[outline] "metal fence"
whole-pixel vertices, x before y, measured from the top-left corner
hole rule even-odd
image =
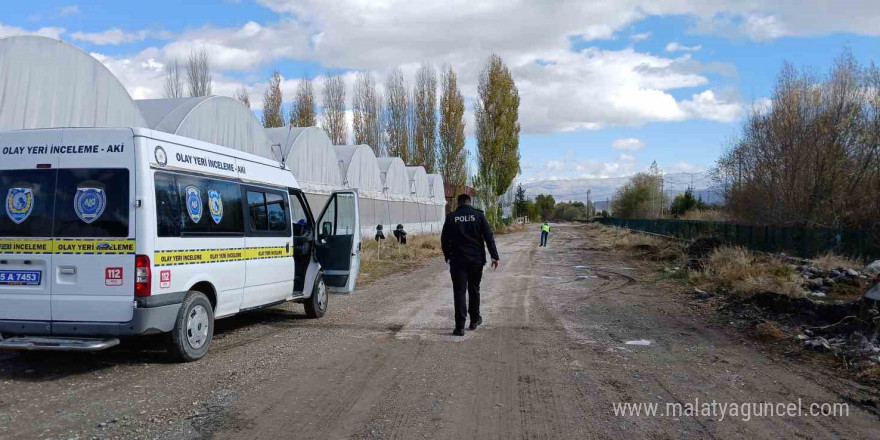
[[[823,228],[811,228],[795,226],[757,226],[705,221],[665,220],[647,220],[604,218],[595,220],[604,225],[620,227],[688,240],[703,237],[716,237],[729,244],[741,246],[758,251],[777,253],[782,252],[794,256],[805,258],[812,258],[829,251],[859,259],[880,259],[880,244],[877,237],[868,230],[838,230]]]

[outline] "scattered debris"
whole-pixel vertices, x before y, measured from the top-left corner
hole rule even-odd
[[[626,341],[625,343],[626,345],[647,346],[651,345],[653,343],[649,340],[643,339],[638,339],[640,340],[636,340]]]

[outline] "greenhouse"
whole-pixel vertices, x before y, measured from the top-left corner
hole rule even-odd
[[[276,159],[271,153],[265,130],[251,111],[233,98],[218,96],[140,100],[135,101],[149,128],[160,131],[203,141],[241,151]]]
[[[333,190],[342,188],[343,182],[336,153],[329,138],[324,131],[316,127],[297,128],[289,127],[284,127],[264,129],[268,138],[276,157],[280,156],[281,160],[288,166],[296,177],[306,195],[313,210],[320,210]]]
[[[427,175],[423,167],[407,167],[399,157],[376,158],[371,148],[365,145],[334,146],[323,130],[317,127],[296,127],[264,128],[251,110],[234,99],[220,96],[134,100],[120,81],[95,57],[70,44],[43,37],[25,36],[0,39],[0,123],[0,131],[36,128],[71,127],[142,127],[190,138],[276,160],[288,166],[306,194],[313,211],[319,211],[333,191],[346,188],[357,189],[360,196],[361,225],[365,236],[372,236],[377,224],[382,224],[388,232],[400,223],[411,233],[440,231],[445,203],[442,178],[437,175]]]
[[[0,39],[0,130],[63,127],[145,127],[146,123],[137,106],[125,88],[105,66],[89,54],[67,43],[43,37],[23,36]]]

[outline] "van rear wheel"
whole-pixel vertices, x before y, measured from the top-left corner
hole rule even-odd
[[[312,295],[304,301],[304,307],[307,316],[312,319],[316,319],[322,317],[326,312],[328,305],[328,295],[326,286],[324,282],[322,274],[318,274],[314,283],[313,288]]]
[[[205,355],[212,340],[214,327],[214,316],[213,309],[209,300],[202,292],[190,291],[185,297],[178,313],[174,328],[170,334],[168,350],[172,358],[180,362],[190,362],[200,359]]]

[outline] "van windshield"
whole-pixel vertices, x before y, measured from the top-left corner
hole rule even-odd
[[[125,169],[40,169],[36,170],[0,170],[0,192],[4,197],[4,212],[0,214],[0,236],[7,237],[106,238],[113,237],[127,237],[129,228],[129,171]]]

